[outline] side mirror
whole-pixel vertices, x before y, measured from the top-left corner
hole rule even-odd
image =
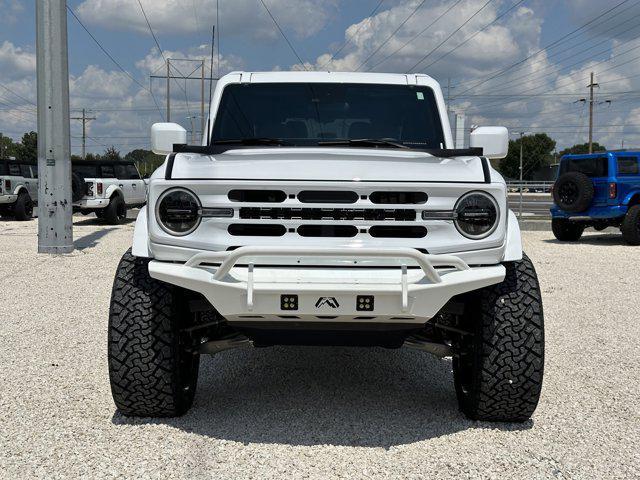
[[[151,148],[154,153],[161,155],[166,155],[172,153],[174,144],[187,144],[187,132],[183,127],[175,123],[154,123],[151,128]]]
[[[470,147],[474,148],[479,147],[483,148],[484,156],[490,159],[501,159],[506,157],[508,152],[508,129],[504,127],[491,126],[493,127],[480,127],[471,132],[470,137]]]

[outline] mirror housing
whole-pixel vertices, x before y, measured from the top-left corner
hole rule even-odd
[[[474,148],[477,147],[483,148],[483,155],[490,159],[501,159],[506,157],[508,152],[508,131],[506,127],[490,126],[488,127],[480,127],[472,131],[470,135],[470,147]]]
[[[174,144],[187,144],[187,132],[183,127],[175,123],[154,123],[151,128],[151,149],[155,154],[164,155],[172,153]]]

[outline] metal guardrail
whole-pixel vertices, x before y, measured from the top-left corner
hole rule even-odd
[[[539,182],[541,181],[525,181],[521,182],[517,181],[508,181],[507,184],[507,188],[509,192],[518,192],[522,189],[523,193],[550,193],[552,187],[555,182],[551,181]]]
[[[531,203],[530,198],[525,202],[523,198],[525,194],[545,194],[550,195],[554,181],[509,181],[507,184],[507,193],[517,193],[519,198],[518,203],[518,218],[522,221],[524,207],[526,204],[528,209],[538,203],[543,207],[544,201],[543,199]],[[537,215],[537,213],[531,212],[531,215],[527,214],[530,217],[549,217],[549,213],[545,213],[544,215]],[[541,210],[545,211],[546,207]]]

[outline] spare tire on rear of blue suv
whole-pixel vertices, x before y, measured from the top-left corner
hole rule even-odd
[[[563,210],[567,212],[582,212],[588,209],[594,197],[594,185],[591,179],[583,173],[574,171],[561,175],[555,183],[553,190],[553,198],[557,205]]]

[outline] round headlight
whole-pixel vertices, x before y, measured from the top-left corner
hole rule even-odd
[[[470,239],[479,239],[487,237],[494,231],[498,224],[498,206],[494,198],[488,194],[481,192],[470,192],[459,199],[455,207],[455,212],[456,216],[455,223],[456,227],[461,234]]]
[[[167,191],[162,194],[158,200],[156,210],[156,215],[159,224],[164,231],[175,236],[182,236],[187,235],[192,232],[199,226],[201,219],[201,206],[197,196],[188,190],[180,188],[176,188]]]

